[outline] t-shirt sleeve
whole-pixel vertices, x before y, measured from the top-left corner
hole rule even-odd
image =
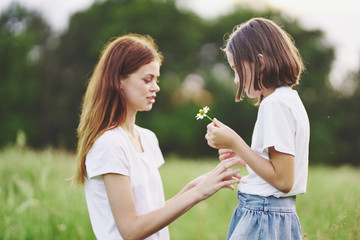
[[[295,156],[295,121],[289,108],[283,104],[276,102],[269,102],[262,106],[261,112],[261,116],[263,123],[263,152],[268,153],[268,147],[274,147],[277,151]]]
[[[117,136],[113,134],[106,132],[96,140],[86,157],[86,165],[88,177],[89,178],[109,173],[115,173],[124,175],[129,176],[129,161],[126,157],[126,144],[123,143],[122,139]]]

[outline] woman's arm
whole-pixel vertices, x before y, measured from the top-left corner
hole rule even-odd
[[[215,119],[216,126],[212,123],[208,125],[208,131],[206,135],[206,138],[210,146],[217,149],[231,149],[250,166],[252,170],[269,183],[280,191],[286,193],[290,192],[292,188],[294,180],[294,156],[276,151],[274,147],[269,147],[269,153],[270,161],[262,157],[250,148],[238,134],[228,127]]]
[[[238,155],[230,149],[219,149],[218,151],[219,155],[219,159],[220,161],[231,158],[238,158],[241,162],[240,166],[246,167],[246,162]]]
[[[166,201],[166,204],[168,204],[175,200],[177,198],[184,193],[195,187],[199,182],[202,182],[200,181],[210,173],[206,173],[198,177],[190,182],[179,192],[174,196]]]
[[[212,195],[219,190],[223,188],[228,188],[233,189],[232,184],[238,183],[239,179],[228,178],[238,173],[239,169],[228,169],[231,167],[240,163],[235,159],[229,159],[222,162],[210,172],[195,186],[179,195],[168,203],[163,207],[143,215],[138,216],[136,212],[135,204],[128,176],[116,174],[104,174],[104,180],[105,184],[110,206],[118,229],[124,239],[143,239],[160,230],[172,222],[183,214],[196,204]]]

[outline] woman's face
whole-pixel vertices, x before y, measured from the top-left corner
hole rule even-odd
[[[248,97],[251,98],[256,98],[260,96],[262,91],[258,90],[255,90],[254,87],[252,79],[252,75],[250,65],[252,63],[245,62],[243,72],[244,70],[244,90]],[[233,55],[228,51],[226,51],[227,59],[230,66],[233,69],[235,73],[235,77],[234,82],[236,85],[240,85],[240,79],[236,70]]]
[[[160,65],[158,61],[153,61],[148,64],[142,66],[135,72],[129,75],[125,79],[121,80],[121,86],[124,92],[127,104],[128,111],[148,111],[152,109],[152,106],[155,102],[156,93],[160,90],[158,83],[158,79],[160,75]]]

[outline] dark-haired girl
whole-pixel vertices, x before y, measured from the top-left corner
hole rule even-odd
[[[303,67],[303,62],[290,36],[276,24],[272,21],[261,18],[254,18],[236,28],[229,38],[224,49],[229,64],[235,73],[235,82],[238,86],[236,101],[240,101],[243,97],[244,91],[249,98],[258,98],[259,109],[253,133],[251,147],[247,145],[238,134],[215,118],[213,123],[209,124],[206,136],[209,145],[219,150],[220,160],[237,158],[245,162],[249,175],[242,178],[238,186],[238,195],[239,203],[233,214],[228,233],[228,239],[274,240],[279,239],[289,240],[302,239],[301,226],[296,212],[295,203],[295,196],[306,192],[308,169],[309,123],[307,113],[297,92],[292,87],[298,84]]]

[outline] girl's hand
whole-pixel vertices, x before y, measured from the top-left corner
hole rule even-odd
[[[240,172],[240,169],[231,169],[231,167],[236,165],[240,165],[240,161],[237,159],[228,159],[223,161],[222,161],[211,171],[206,174],[194,188],[200,195],[200,199],[203,200],[209,197],[218,191],[223,188],[228,188],[234,190],[233,184],[238,184],[241,180],[235,176]]]
[[[234,131],[230,128],[216,119],[214,118],[212,123],[208,124],[207,129],[207,134],[205,135],[208,145],[214,148],[219,149],[233,149],[234,144],[240,136]]]
[[[226,159],[233,158],[238,158],[241,162],[241,166],[246,167],[246,163],[243,159],[230,149],[219,149],[218,154],[219,152],[219,160],[222,161]]]

